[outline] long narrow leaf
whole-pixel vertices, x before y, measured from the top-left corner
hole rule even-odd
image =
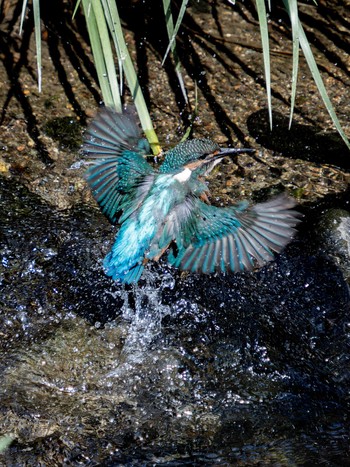
[[[95,15],[90,0],[82,0],[82,4],[86,21],[90,42],[95,64],[96,69],[103,98],[104,102],[108,105],[113,105],[113,99],[107,82],[104,78],[107,74],[105,63],[103,59],[103,53],[101,43],[99,38]]]
[[[299,61],[299,47],[300,43],[299,38],[299,24],[298,11],[297,0],[283,0],[286,9],[289,14],[291,21],[292,30],[293,50],[293,59],[292,80],[291,103],[290,109],[290,113],[289,128],[291,127],[292,122],[295,103],[296,90],[297,84]]]
[[[41,45],[41,28],[40,9],[40,5],[39,0],[33,0],[34,27],[35,31],[35,35],[37,62],[38,84],[38,89],[41,93],[42,75],[42,68]]]
[[[186,130],[182,138],[181,137],[181,142],[182,142],[189,138],[190,135],[193,127],[194,122],[198,114],[198,90],[197,83],[195,80],[195,100],[194,109],[191,116],[190,120],[189,125]]]
[[[175,41],[177,34],[182,22],[186,9],[189,0],[183,0],[180,9],[176,23],[174,28],[173,21],[170,6],[169,0],[163,0],[164,11],[166,15],[168,35],[170,40],[162,62],[162,67],[170,50],[174,51],[175,47]]]
[[[309,43],[307,39],[304,30],[299,20],[299,32],[300,44],[314,80],[317,86],[324,103],[329,114],[337,130],[347,146],[350,150],[350,143],[342,128],[328,95],[321,76],[314,57]]]
[[[182,22],[186,9],[189,0],[183,0],[180,9],[175,27],[174,26],[170,0],[163,0],[163,7],[165,16],[167,31],[169,39],[169,43],[164,57],[162,63],[162,67],[170,50],[172,51],[173,56],[175,64],[175,69],[178,79],[179,83],[185,102],[188,103],[188,99],[183,78],[181,71],[181,64],[176,48],[176,44],[175,39]]]
[[[93,9],[95,15],[99,38],[100,40],[107,74],[107,78],[110,90],[112,96],[113,104],[117,111],[121,111],[122,109],[121,101],[119,91],[119,86],[115,68],[112,50],[105,17],[103,8],[100,0],[91,0]]]
[[[120,39],[115,33],[115,28],[113,22],[113,18],[119,18],[119,14],[115,2],[107,0],[101,0],[103,7],[105,16],[108,26],[114,45],[117,54],[119,74],[120,89],[119,90],[121,96],[123,93],[123,59],[118,40]],[[124,35],[123,38],[124,41]]]
[[[263,53],[265,77],[267,97],[270,126],[272,130],[272,114],[271,91],[271,83],[270,60],[269,42],[268,29],[267,18],[265,4],[264,0],[256,0],[256,4],[259,20],[260,29]]]
[[[33,7],[34,27],[35,35],[36,51],[38,82],[38,89],[41,93],[42,77],[42,68],[41,45],[41,30],[40,9],[40,5],[39,0],[33,0]],[[20,28],[19,33],[22,34],[24,21],[28,2],[27,0],[23,0],[21,15],[20,22]]]
[[[76,14],[81,2],[81,0],[77,0],[76,4],[75,5],[74,10],[72,15],[72,19],[74,19]]]
[[[104,51],[102,45],[98,27],[94,8],[92,6],[91,0],[82,0],[82,4],[86,21],[89,36],[96,69],[103,98],[106,105],[121,110],[121,102],[119,94],[113,94],[108,76],[107,68],[104,55]]]
[[[23,29],[23,25],[25,17],[25,14],[27,6],[27,0],[23,0],[21,15],[20,22],[20,26],[19,33],[21,36]]]
[[[138,81],[137,75],[124,38],[119,15],[116,4],[114,0],[102,0],[106,15],[111,17],[106,21],[110,28],[110,33],[115,44],[119,60],[122,64],[128,84],[131,93],[140,119],[143,130],[149,142],[154,154],[158,154],[160,150],[159,142],[153,127],[142,91]]]

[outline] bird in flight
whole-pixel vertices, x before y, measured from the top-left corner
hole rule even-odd
[[[280,252],[291,240],[295,234],[300,215],[293,209],[296,203],[293,199],[283,194],[263,203],[252,205],[245,200],[228,207],[217,207],[210,205],[205,178],[215,166],[225,158],[244,152],[251,152],[252,149],[221,148],[209,139],[192,139],[180,143],[165,153],[164,162],[157,168],[153,168],[144,157],[150,154],[149,144],[142,136],[135,117],[131,112],[119,113],[109,108],[102,108],[84,134],[83,152],[89,162],[86,178],[96,200],[109,220],[121,224],[114,243],[103,262],[106,275],[125,283],[137,283],[147,262],[151,260],[156,261],[166,252],[170,264],[182,270],[206,274],[216,272],[240,272],[262,266],[274,258],[274,252]]]

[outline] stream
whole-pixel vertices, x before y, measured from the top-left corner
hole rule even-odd
[[[138,286],[121,286],[104,276],[101,263],[113,239],[114,229],[96,209],[79,206],[67,213],[56,211],[14,180],[0,179],[1,247],[1,308],[0,419],[1,433],[12,437],[13,442],[0,456],[0,465],[105,465],[166,465],[349,465],[350,309],[349,288],[342,271],[331,256],[324,251],[310,248],[309,224],[300,228],[299,237],[273,262],[254,273],[205,276],[181,273],[163,262],[148,265]]]

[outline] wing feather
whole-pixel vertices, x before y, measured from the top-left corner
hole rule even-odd
[[[109,108],[102,108],[84,134],[83,152],[91,164],[86,173],[86,178],[94,196],[104,213],[112,222],[116,221],[118,214],[127,208],[130,213],[130,200],[134,200],[137,207],[146,194],[153,180],[150,176],[154,174],[152,167],[143,159],[145,144],[134,116],[129,112],[119,113]],[[145,189],[145,180],[147,180],[147,186]]]
[[[174,265],[184,270],[207,273],[218,271],[224,272],[228,270],[235,272],[246,270],[252,270],[256,265],[260,267],[274,258],[274,252],[280,252],[291,240],[296,232],[295,227],[300,221],[300,214],[292,209],[295,204],[293,200],[283,194],[265,203],[249,206],[245,203],[226,208],[219,208],[205,204],[198,200],[194,206],[196,222],[189,227],[176,257],[170,256],[169,261]]]

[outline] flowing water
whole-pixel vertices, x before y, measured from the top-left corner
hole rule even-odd
[[[309,252],[303,235],[275,261],[256,273],[221,276],[182,275],[164,264],[148,265],[139,286],[119,286],[104,276],[101,265],[113,237],[113,228],[102,222],[100,212],[78,209],[67,216],[53,211],[24,189],[10,182],[3,182],[1,188],[1,256],[1,328],[0,433],[14,438],[10,447],[0,455],[0,465],[243,465],[349,465],[349,380],[350,376],[349,347],[349,288],[337,266],[325,254]]]

